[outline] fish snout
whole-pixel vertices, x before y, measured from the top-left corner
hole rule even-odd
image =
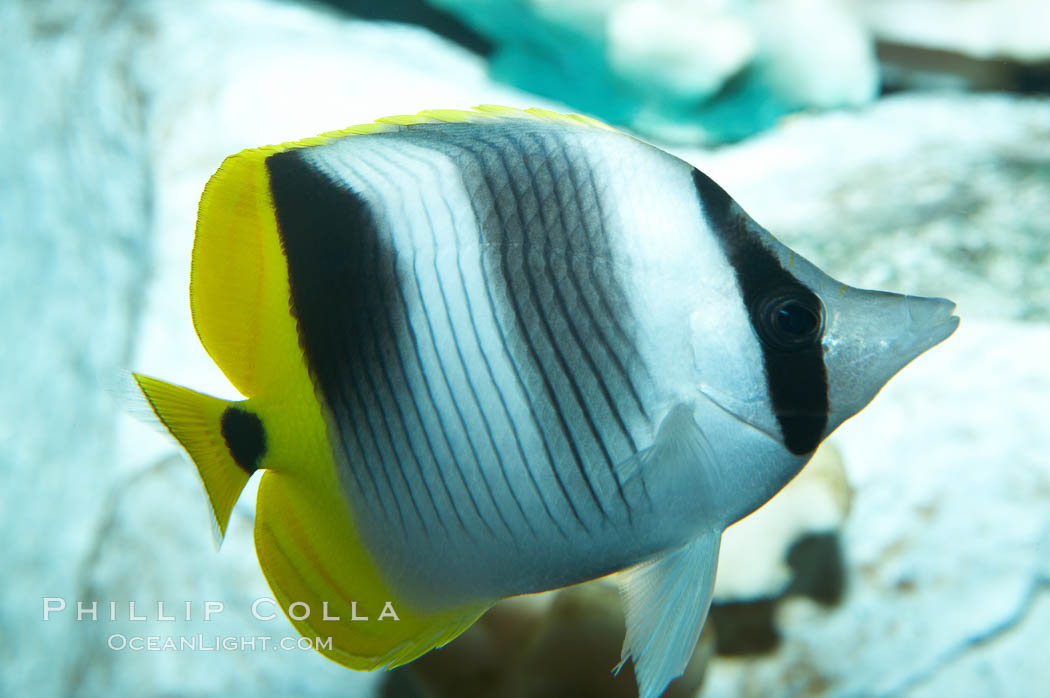
[[[832,307],[832,321],[824,340],[824,356],[827,370],[831,411],[828,432],[864,407],[894,375],[917,357],[949,337],[959,325],[959,317],[954,314],[956,303],[943,298],[914,296],[847,288],[840,298],[827,301]]]
[[[957,306],[954,302],[944,298],[913,296],[904,296],[905,308],[908,323],[907,330],[914,352],[909,361],[948,338],[959,325],[960,319],[954,312]]]

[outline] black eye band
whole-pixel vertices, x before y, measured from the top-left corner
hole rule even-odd
[[[735,273],[744,305],[760,342],[769,397],[787,449],[796,456],[812,452],[824,436],[829,408],[828,384],[821,340],[826,316],[819,298],[781,265],[773,249],[764,241],[768,235],[740,209],[724,190],[697,169],[692,174],[703,213]]]

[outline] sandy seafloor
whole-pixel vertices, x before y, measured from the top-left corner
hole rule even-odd
[[[222,157],[241,148],[290,140],[387,115],[487,103],[568,108],[491,81],[480,58],[419,28],[354,21],[314,8],[249,0],[65,5],[6,2],[0,10],[0,310],[5,330],[0,345],[0,516],[6,545],[0,594],[0,695],[376,696],[381,675],[352,673],[309,651],[114,651],[112,636],[292,636],[283,617],[261,624],[250,615],[252,600],[270,595],[251,548],[252,497],[241,498],[222,552],[215,552],[204,498],[192,467],[162,438],[121,412],[101,388],[129,367],[232,398],[231,390],[195,340],[185,295],[197,197]],[[849,110],[793,115],[762,135],[719,149],[672,148],[720,182],[763,226],[832,275],[854,285],[953,298],[963,321],[956,335],[909,366],[863,411],[830,438],[841,454],[852,499],[838,534],[847,576],[843,599],[832,607],[795,597],[776,607],[781,643],[771,652],[713,660],[701,696],[1032,696],[1046,694],[1050,599],[1050,100],[1001,94],[911,92]],[[71,611],[43,621],[44,597],[119,602],[119,620],[76,621]],[[180,608],[175,622],[156,619],[160,599]],[[149,608],[147,621],[127,621],[128,600]],[[200,618],[206,601],[223,602],[223,612],[207,623]],[[192,620],[182,619],[183,602],[192,602]]]

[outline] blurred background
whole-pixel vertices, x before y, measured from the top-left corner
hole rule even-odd
[[[0,0],[0,515],[5,553],[0,578],[0,696],[338,696],[400,698],[451,696],[632,696],[630,671],[612,678],[624,630],[616,588],[605,581],[502,604],[456,642],[395,673],[360,675],[310,651],[133,650],[120,637],[195,637],[214,649],[216,637],[295,636],[283,616],[265,622],[252,616],[252,601],[269,595],[251,544],[252,496],[242,497],[221,552],[213,544],[206,501],[193,467],[160,436],[126,416],[100,387],[129,367],[233,397],[192,333],[186,291],[197,198],[223,157],[242,148],[295,139],[393,114],[494,103],[586,112],[666,148],[705,170],[781,240],[848,284],[955,299],[963,322],[956,335],[903,370],[871,405],[833,435],[812,464],[768,506],[726,532],[713,613],[686,676],[670,688],[668,696],[1047,696],[1050,609],[1050,5],[1044,0],[389,0]],[[99,601],[97,621],[76,618],[76,601]],[[45,620],[45,598],[68,604]],[[203,620],[208,602],[223,603],[223,612]]]

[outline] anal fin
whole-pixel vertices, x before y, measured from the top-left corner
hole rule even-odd
[[[633,661],[640,698],[655,698],[663,693],[669,683],[683,673],[693,653],[709,610],[714,587],[721,531],[710,531],[700,535],[687,545],[626,570],[619,578],[626,617],[626,635],[617,671],[630,657]]]
[[[388,587],[359,536],[350,513],[332,483],[322,485],[274,471],[266,471],[260,483],[255,528],[255,543],[260,565],[278,603],[298,632],[309,639],[320,638],[317,650],[335,662],[357,670],[389,669],[409,662],[432,649],[444,645],[469,627],[492,603],[484,600],[448,609],[427,611],[413,607]],[[395,615],[383,616],[386,609]]]

